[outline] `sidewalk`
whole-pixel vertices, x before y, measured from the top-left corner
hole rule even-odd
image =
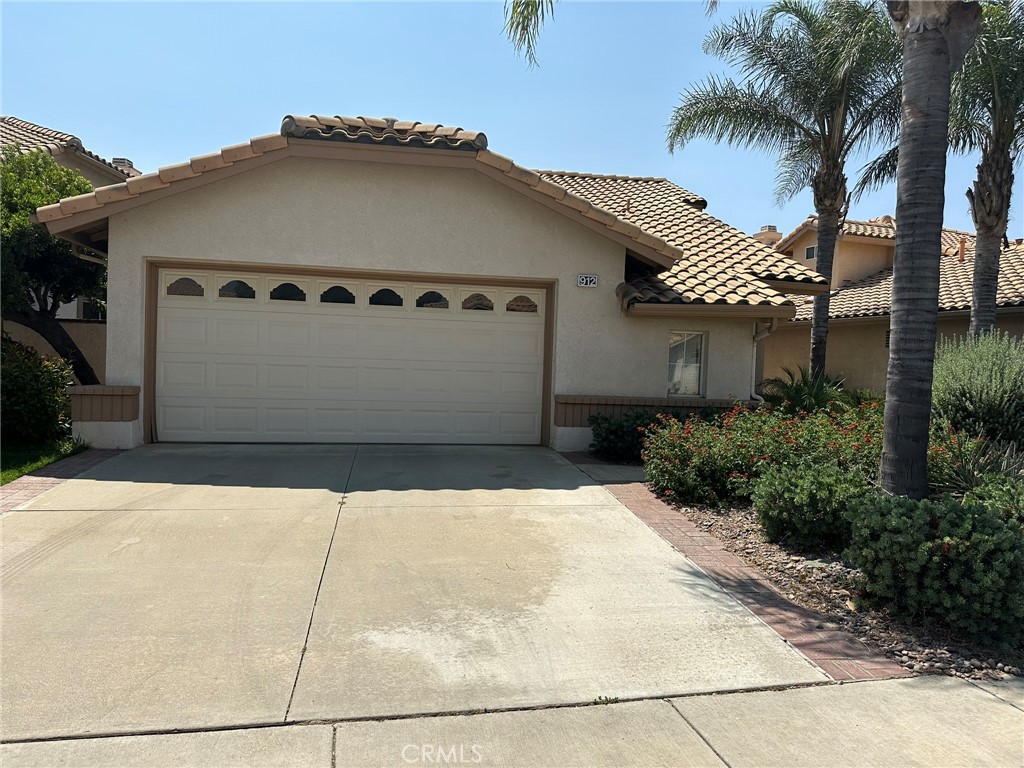
[[[981,685],[951,678],[929,677],[813,686],[786,690],[724,694],[540,710],[333,724],[308,724],[229,731],[86,739],[0,746],[0,762],[7,768],[22,766],[256,766],[354,766],[461,765],[578,768],[649,766],[814,767],[985,766],[1015,768],[1024,762],[1024,682]]]

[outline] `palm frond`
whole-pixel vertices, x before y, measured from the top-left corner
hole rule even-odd
[[[504,7],[505,17],[504,31],[515,49],[524,55],[531,66],[536,66],[538,61],[536,54],[540,31],[546,20],[554,15],[554,0],[506,0]]]
[[[896,180],[898,164],[898,145],[895,145],[861,168],[860,176],[854,188],[853,195],[854,200],[860,200],[866,192],[877,189],[886,184]]]
[[[680,104],[675,108],[669,125],[668,142],[670,150],[682,147],[695,138],[705,138],[742,147],[755,147],[771,152],[787,152],[798,142],[816,142],[817,138],[798,118],[788,113],[773,92],[750,85],[742,86],[730,80],[711,77],[682,93]]]

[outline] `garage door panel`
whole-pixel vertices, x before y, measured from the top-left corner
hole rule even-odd
[[[406,307],[367,306],[366,293],[355,286],[355,304],[329,304],[318,301],[322,291],[307,291],[307,301],[276,301],[264,294],[286,281],[300,285],[288,277],[242,278],[257,294],[251,299],[162,295],[158,309],[156,412],[158,439],[185,441],[341,442],[345,441],[503,443],[537,444],[540,438],[543,385],[543,319],[540,312],[508,311],[501,290],[483,287],[463,290],[493,299],[493,310],[463,310],[450,286],[439,286],[436,291],[452,299],[450,308],[419,308],[408,305],[430,288],[390,282],[387,286],[406,298]],[[231,280],[219,274],[212,279],[220,286]],[[196,278],[202,285],[213,284],[199,273]]]

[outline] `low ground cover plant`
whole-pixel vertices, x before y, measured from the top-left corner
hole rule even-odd
[[[900,618],[926,624],[941,624],[967,636],[987,641],[1013,641],[1024,639],[1024,528],[1020,518],[1002,509],[999,495],[959,500],[948,495],[936,501],[886,496],[874,493],[854,505],[850,513],[851,543],[846,556],[862,573],[861,598],[867,604],[885,608]],[[993,488],[988,493],[1003,493]]]

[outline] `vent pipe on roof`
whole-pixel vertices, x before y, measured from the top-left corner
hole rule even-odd
[[[759,242],[769,246],[773,246],[783,238],[775,225],[764,225],[759,232],[755,233],[752,237]]]
[[[961,236],[959,246],[959,254],[958,261],[962,263],[965,261],[966,242],[967,242],[966,237]]]

